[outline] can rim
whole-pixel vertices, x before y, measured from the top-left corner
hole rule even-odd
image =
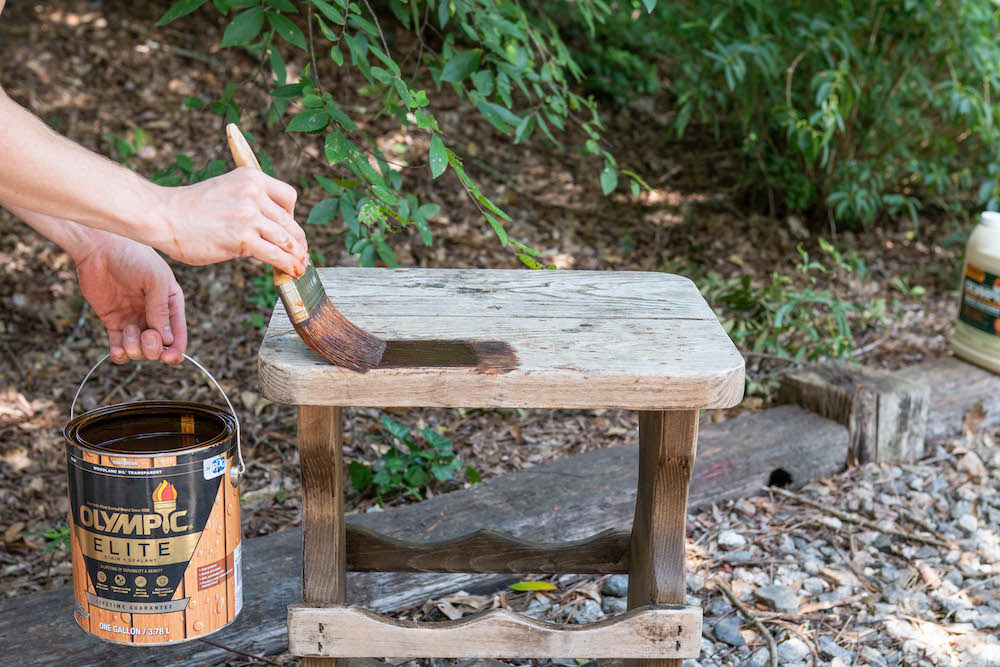
[[[218,407],[206,404],[184,401],[156,400],[130,402],[103,406],[77,416],[64,427],[63,434],[67,445],[92,454],[103,456],[116,456],[128,458],[153,458],[169,456],[196,454],[213,448],[231,439],[236,432],[236,420],[232,414]],[[209,440],[192,447],[156,452],[125,452],[96,448],[79,437],[79,430],[85,423],[113,415],[127,414],[132,411],[145,409],[176,410],[182,409],[189,412],[197,412],[217,418],[223,423],[222,432]]]

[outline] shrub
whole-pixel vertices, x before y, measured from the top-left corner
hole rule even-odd
[[[375,11],[370,2],[342,0],[213,0],[212,5],[229,18],[220,45],[248,50],[267,73],[261,83],[271,95],[266,109],[258,110],[266,120],[300,136],[316,135],[328,163],[302,182],[323,188],[328,196],[311,209],[307,223],[327,224],[339,216],[346,226],[345,247],[367,267],[379,260],[389,266],[398,266],[386,236],[403,226],[415,226],[426,245],[434,238],[429,222],[441,208],[435,203],[422,202],[404,190],[402,175],[341,105],[342,101],[323,83],[316,63],[353,68],[365,81],[359,91],[379,114],[395,118],[405,130],[427,139],[427,166],[435,180],[450,169],[503,245],[510,248],[527,266],[540,269],[540,254],[508,236],[509,215],[487,198],[465,169],[433,112],[432,97],[445,87],[469,102],[488,123],[517,144],[537,133],[560,147],[558,136],[571,124],[583,131],[582,152],[592,155],[601,166],[599,180],[605,194],[618,187],[620,175],[631,180],[633,192],[645,185],[635,173],[620,168],[614,156],[601,145],[602,126],[595,102],[574,90],[583,74],[553,21],[539,5],[508,0],[387,0]],[[230,81],[217,100],[210,102],[192,96],[182,102],[192,109],[205,109],[238,124],[247,113],[240,94]],[[572,11],[591,32],[614,12],[613,7],[602,0],[582,0],[572,3]],[[207,0],[180,0],[169,8],[157,25],[178,20],[207,4]],[[201,173],[179,163],[156,175],[160,183],[179,184]],[[288,80],[287,58],[295,52],[307,62],[298,81]],[[413,36],[406,45],[392,39],[399,27]],[[261,153],[261,166],[270,173],[270,159]],[[656,0],[646,0],[647,9],[652,9]],[[253,133],[244,131],[253,143]]]
[[[623,14],[601,26],[612,45],[624,43],[647,58],[668,60],[667,86],[677,100],[673,128],[679,136],[694,130],[737,144],[746,158],[743,182],[749,194],[763,193],[772,211],[815,211],[847,225],[868,224],[883,214],[915,216],[927,205],[949,208],[976,204],[992,209],[1000,202],[1000,146],[997,127],[1000,44],[995,38],[1000,9],[989,0],[882,0],[829,3],[823,2],[682,0],[658,5],[653,17]],[[599,78],[616,57],[600,38],[580,47],[587,54],[588,74]],[[620,85],[641,74],[641,67],[632,65],[617,80]]]

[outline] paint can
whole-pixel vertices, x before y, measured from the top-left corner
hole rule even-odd
[[[239,482],[245,469],[241,454],[239,424],[233,406],[213,376],[197,360],[184,356],[206,374],[222,395],[230,412],[205,404],[176,401],[146,401],[110,405],[75,417],[75,404],[90,375],[109,357],[102,358],[84,378],[71,405],[71,420],[65,429],[69,490],[71,544],[76,621],[86,632],[105,641],[132,646],[170,645],[210,635],[234,621],[243,604]]]

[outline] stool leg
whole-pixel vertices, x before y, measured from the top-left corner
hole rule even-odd
[[[306,603],[345,603],[346,581],[346,559],[343,491],[342,422],[342,411],[340,407],[317,406],[299,406],[297,415],[298,443],[302,483],[303,523],[302,600]],[[310,667],[337,667],[337,659],[304,658],[300,664]]]
[[[686,513],[689,483],[696,449],[698,422],[698,410],[685,411],[648,411],[639,413],[640,445],[637,500],[631,540],[628,606],[632,608],[650,604],[685,604],[684,562],[686,537]],[[682,660],[626,660],[628,667],[656,667],[679,666]]]

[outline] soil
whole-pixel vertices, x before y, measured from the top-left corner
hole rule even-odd
[[[516,146],[481,119],[473,108],[442,91],[434,94],[434,109],[443,131],[485,193],[512,214],[508,235],[543,252],[544,262],[560,268],[652,271],[692,266],[724,276],[750,275],[756,285],[777,271],[794,278],[799,245],[816,255],[822,228],[800,240],[800,223],[742,210],[732,193],[739,154],[704,139],[673,140],[657,110],[670,101],[656,98],[606,110],[609,142],[622,164],[646,176],[654,190],[633,198],[623,190],[605,198],[597,182],[601,166],[589,157],[533,140]],[[222,117],[182,106],[189,95],[218,100],[227,81],[234,82],[246,129],[251,127],[279,176],[299,186],[299,220],[324,196],[318,186],[302,190],[301,177],[323,170],[333,178],[346,175],[322,163],[317,141],[290,140],[280,127],[266,128],[259,113],[267,97],[256,81],[260,67],[246,52],[217,49],[224,19],[206,9],[159,30],[152,27],[168,3],[82,2],[9,2],[0,19],[0,86],[57,131],[91,149],[118,159],[107,133],[130,137],[141,127],[152,141],[127,163],[146,177],[185,153],[199,166],[211,159],[228,159]],[[8,214],[0,213],[0,502],[7,508],[0,518],[0,594],[11,597],[66,584],[70,571],[66,548],[43,533],[63,524],[67,506],[62,430],[80,380],[107,349],[105,330],[81,298],[70,257]],[[245,435],[244,534],[249,538],[297,524],[301,518],[293,408],[268,402],[257,393],[256,352],[264,333],[247,320],[267,312],[249,301],[267,267],[248,259],[202,267],[172,263],[187,300],[190,354],[208,364],[236,405]],[[864,363],[893,368],[948,352],[961,244],[950,241],[968,225],[944,215],[930,214],[918,221],[886,220],[865,232],[840,231],[832,241],[866,261],[866,277],[838,269],[824,278],[840,297],[862,304],[880,298],[888,302],[887,326],[856,330],[855,351]],[[404,229],[391,240],[403,267],[517,268],[521,263],[499,243],[451,173],[433,182],[426,164],[427,136],[402,132],[394,121],[374,114],[348,69],[323,71],[324,85],[343,96],[342,106],[401,168],[404,187],[443,209],[432,223],[435,241],[427,248],[414,229]],[[635,417],[619,411],[449,410],[388,410],[392,418],[418,427],[432,426],[450,437],[464,460],[485,478],[559,457],[635,441]],[[148,363],[102,368],[82,392],[82,407],[156,398],[216,403],[214,392],[189,364],[173,370]],[[378,409],[347,410],[346,459],[375,461],[381,449]],[[322,253],[326,265],[355,265],[342,243],[343,225],[308,226],[311,248]],[[750,372],[769,372],[783,363],[749,355]],[[351,512],[373,508],[375,498],[348,492]],[[897,277],[927,290],[923,297],[892,283]],[[289,60],[289,72],[301,72],[306,56],[300,51]],[[769,398],[750,396],[740,409],[760,409]],[[461,482],[432,486],[432,493],[447,492]]]

